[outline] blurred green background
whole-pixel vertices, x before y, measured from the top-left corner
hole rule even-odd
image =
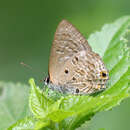
[[[87,39],[91,33],[97,30],[100,30],[102,26],[106,23],[112,22],[118,18],[122,16],[130,14],[130,0],[68,0],[22,0],[1,0],[0,3],[0,80],[5,81],[21,82],[27,84],[30,77],[34,77],[37,82],[47,75],[48,67],[48,61],[49,57],[50,49],[55,31],[58,24],[62,19],[66,19],[73,23],[83,34]],[[102,112],[96,115],[90,123],[91,130],[96,130],[100,128],[106,128],[106,130],[130,130],[130,99],[127,99],[119,106],[108,112]],[[20,65],[21,60],[22,61],[32,66],[32,71]],[[87,129],[82,127],[81,129]]]

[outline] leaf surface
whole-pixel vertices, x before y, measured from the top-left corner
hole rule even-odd
[[[27,115],[30,115],[29,110],[28,103],[29,87],[29,86],[23,84],[17,83],[18,84],[10,83],[0,82],[0,130],[4,130],[13,123]]]

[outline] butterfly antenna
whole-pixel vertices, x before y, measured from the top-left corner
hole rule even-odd
[[[31,66],[26,64],[23,62],[20,63],[20,64],[27,68],[31,69],[32,71],[32,67]]]
[[[23,62],[20,63],[20,64],[25,67],[34,71],[32,67],[30,65],[26,64]],[[40,82],[44,82],[45,80],[46,79],[42,79],[41,81],[40,79]],[[44,78],[46,75],[44,72],[43,74]],[[40,72],[36,71],[34,72],[38,72],[38,73]]]

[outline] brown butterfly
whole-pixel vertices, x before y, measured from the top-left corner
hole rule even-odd
[[[77,29],[70,23],[66,20],[62,20],[58,26],[55,34],[54,39],[51,50],[49,64],[49,76],[46,81],[47,82],[49,87],[54,90],[57,90],[63,93],[78,94],[89,94],[97,92],[102,90],[106,88],[106,83],[108,79],[108,72],[100,56],[94,52],[92,50],[87,41]]]

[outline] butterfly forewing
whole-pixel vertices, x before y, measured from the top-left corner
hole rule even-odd
[[[71,24],[68,21],[64,20],[58,26],[54,37],[54,39],[51,50],[49,65],[49,72],[51,81],[55,84],[57,84],[61,79],[61,77],[59,77],[59,74],[62,73],[63,68],[65,67],[65,63],[74,55],[80,51],[84,50],[88,51],[92,49],[91,48],[88,44],[86,40],[76,28]]]

